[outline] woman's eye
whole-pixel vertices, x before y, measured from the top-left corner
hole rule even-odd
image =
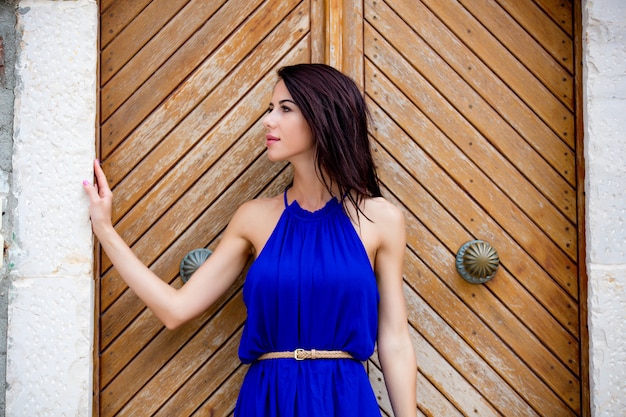
[[[281,108],[283,112],[290,112],[291,110],[290,108],[286,106],[282,106]]]

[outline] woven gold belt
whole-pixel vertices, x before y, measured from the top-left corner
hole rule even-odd
[[[282,358],[299,360],[326,359],[353,359],[352,355],[345,351],[331,350],[317,350],[313,349],[311,350],[297,349],[293,351],[285,351],[265,353],[258,357],[258,360],[277,359]]]

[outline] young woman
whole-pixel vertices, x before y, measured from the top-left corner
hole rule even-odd
[[[243,269],[250,256],[255,257],[244,283],[243,295],[248,314],[239,349],[241,361],[250,365],[237,402],[235,415],[245,417],[265,416],[358,417],[381,416],[377,403],[362,362],[371,356],[377,343],[378,353],[395,417],[416,416],[416,362],[408,330],[402,276],[405,242],[404,220],[401,211],[381,197],[368,139],[368,114],[363,96],[351,79],[331,67],[320,64],[301,64],[282,68],[265,118],[267,155],[273,161],[288,161],[293,167],[293,183],[280,195],[248,201],[236,211],[215,251],[183,287],[177,290],[165,283],[140,262],[113,228],[111,220],[112,194],[99,164],[94,162],[96,185],[83,182],[90,201],[90,214],[94,231],[105,251],[127,284],[168,328],[172,329],[201,314],[231,286]]]

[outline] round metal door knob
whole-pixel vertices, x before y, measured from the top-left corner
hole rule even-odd
[[[185,283],[189,280],[192,275],[206,260],[212,253],[212,251],[208,249],[204,248],[199,248],[191,251],[186,255],[183,258],[180,265],[180,274],[181,280]]]
[[[456,267],[459,274],[468,282],[478,284],[484,283],[492,279],[497,271],[500,261],[496,250],[487,242],[480,240],[474,240],[464,243],[456,254]]]

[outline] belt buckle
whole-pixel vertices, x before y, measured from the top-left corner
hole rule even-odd
[[[301,348],[299,348],[294,350],[294,359],[298,361],[301,361],[305,359],[304,353],[305,355],[305,350]]]

